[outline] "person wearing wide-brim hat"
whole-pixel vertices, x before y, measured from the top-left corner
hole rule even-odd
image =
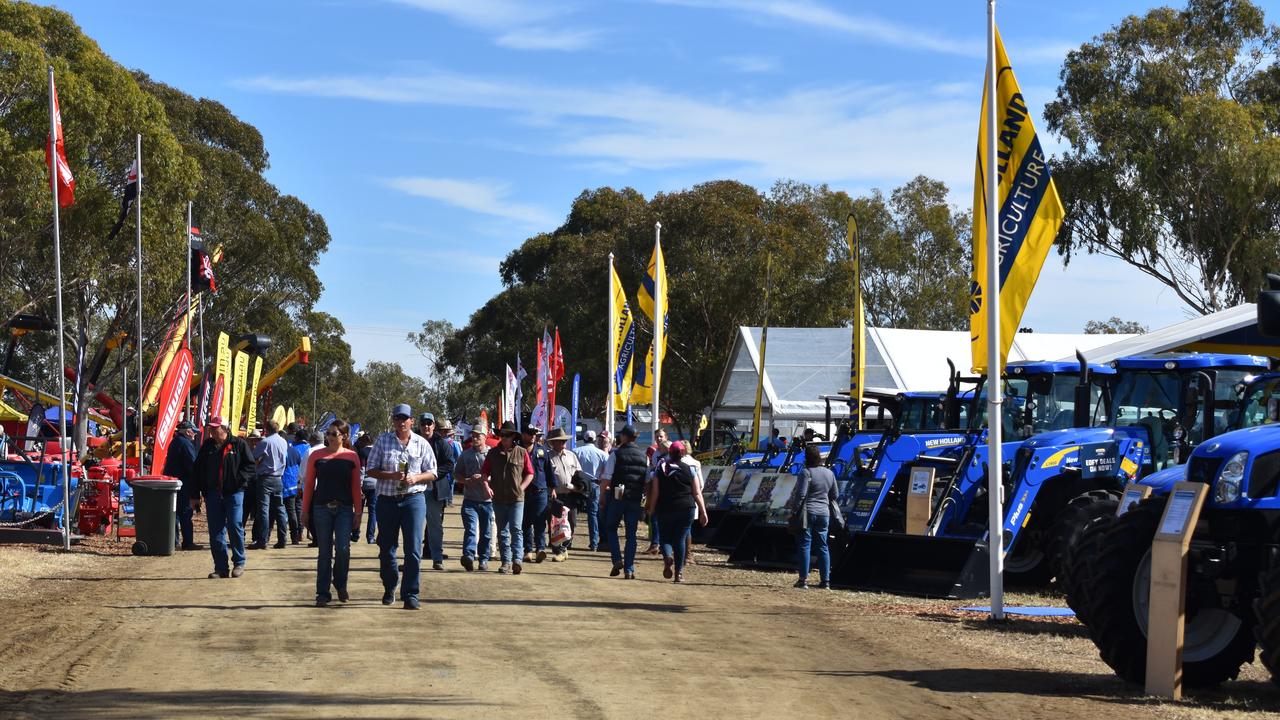
[[[550,489],[551,498],[570,508],[568,520],[571,532],[575,528],[577,508],[585,501],[586,497],[574,484],[575,477],[581,477],[582,468],[577,456],[566,447],[570,437],[563,427],[554,427],[547,436],[547,442],[551,446],[546,458],[546,475]],[[553,562],[562,562],[568,559],[568,552],[571,540],[560,543],[554,542],[554,533],[551,546]],[[550,503],[553,507],[558,503]],[[583,485],[582,490],[588,489]]]
[[[525,492],[534,479],[534,470],[528,451],[516,442],[521,434],[510,421],[503,423],[499,431],[500,439],[499,445],[489,450],[481,469],[481,473],[493,491],[493,508],[497,526],[501,563],[498,573],[519,575],[522,570],[523,539],[521,529],[524,512]]]
[[[522,430],[521,444],[529,452],[534,474],[533,482],[526,489],[524,501],[524,514],[522,522],[525,561],[543,562],[547,557],[547,510],[551,486],[546,471],[546,460],[550,450],[540,442],[543,429],[529,422]]]
[[[492,538],[491,525],[493,518],[493,490],[482,471],[488,450],[484,442],[482,429],[477,426],[471,430],[471,443],[460,455],[455,464],[454,471],[456,479],[462,485],[463,501],[460,512],[464,530],[461,564],[469,572],[475,570],[477,561],[480,571],[487,571]]]

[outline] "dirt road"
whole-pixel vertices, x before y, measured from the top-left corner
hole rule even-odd
[[[635,581],[609,578],[607,555],[579,552],[566,563],[533,565],[520,577],[465,572],[458,565],[460,529],[450,517],[448,572],[424,572],[423,608],[416,612],[381,606],[375,547],[362,543],[355,549],[349,605],[314,608],[314,551],[302,546],[251,552],[247,573],[240,579],[208,580],[208,552],[186,552],[170,558],[107,557],[0,550],[0,717],[184,718],[201,717],[530,717],[533,712],[588,718],[670,717],[1017,718],[1172,717],[1184,711],[1143,699],[1121,685],[1079,642],[1079,631],[1025,623],[1012,633],[987,633],[979,623],[893,610],[892,601],[862,594],[791,590],[790,577],[703,564],[691,568],[682,587],[661,579],[660,562],[645,560]],[[1033,649],[1022,654],[992,651],[1007,640]]]

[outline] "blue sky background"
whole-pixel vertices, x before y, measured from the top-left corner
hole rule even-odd
[[[856,194],[895,187],[921,173],[946,181],[958,206],[971,206],[974,156],[984,62],[985,1],[913,0],[877,3],[818,0],[637,0],[524,2],[516,0],[243,0],[143,2],[77,0],[58,3],[117,61],[194,95],[214,98],[262,131],[271,159],[270,180],[323,214],[334,239],[316,271],[326,288],[317,306],[344,322],[358,366],[371,359],[401,362],[410,373],[426,374],[425,363],[403,337],[430,317],[460,323],[500,288],[496,266],[524,238],[560,225],[573,198],[585,188],[633,186],[647,196],[727,177],[767,188],[779,177],[829,185]],[[1118,315],[1157,327],[1187,316],[1174,294],[1115,259],[1077,258],[1067,270],[1051,255],[1022,323],[1039,331],[1079,332],[1086,321]],[[1016,74],[1033,111],[1053,99],[1064,53],[1155,3],[1124,0],[1003,0],[997,18]],[[1062,148],[1037,120],[1043,143],[1051,154]]]

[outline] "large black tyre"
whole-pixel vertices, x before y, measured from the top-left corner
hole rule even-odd
[[[1260,596],[1252,603],[1257,622],[1255,633],[1260,649],[1259,656],[1264,666],[1270,673],[1273,684],[1280,685],[1280,563],[1276,563],[1260,577]]]
[[[1093,560],[1104,551],[1109,524],[1115,522],[1115,516],[1097,519],[1084,529],[1070,557],[1071,568],[1066,582],[1062,585],[1068,605],[1075,613],[1078,621],[1087,626],[1090,624],[1087,599],[1092,594],[1092,568]]]
[[[1082,539],[1089,525],[1114,517],[1119,504],[1119,494],[1105,490],[1092,490],[1071,499],[1053,520],[1047,537],[1046,550],[1053,575],[1060,588],[1070,591],[1074,555],[1082,546]]]
[[[1146,617],[1150,578],[1150,546],[1165,505],[1165,498],[1154,498],[1145,501],[1123,516],[1105,525],[1101,550],[1088,565],[1088,577],[1077,580],[1088,585],[1082,592],[1089,632],[1103,659],[1124,681],[1144,684],[1146,665]],[[1192,606],[1197,593],[1189,593],[1183,657],[1184,683],[1189,686],[1211,686],[1236,677],[1242,665],[1252,661],[1254,655],[1253,618],[1241,618],[1217,607],[1199,608]]]

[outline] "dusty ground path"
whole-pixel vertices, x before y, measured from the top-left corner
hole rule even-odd
[[[521,577],[466,573],[458,566],[460,531],[456,515],[450,514],[448,573],[424,572],[423,608],[418,613],[381,605],[375,546],[361,543],[354,551],[350,604],[326,609],[314,608],[314,551],[301,546],[252,552],[243,579],[206,580],[211,560],[204,550],[162,558],[100,557],[29,553],[23,571],[14,571],[15,550],[0,553],[0,716],[124,718],[219,717],[513,717],[560,710],[559,717],[610,718],[642,717],[1048,718],[1171,717],[1183,711],[1139,698],[1116,681],[1101,663],[1083,658],[1084,672],[1007,657],[991,660],[969,623],[940,622],[852,601],[856,594],[791,591],[788,577],[703,565],[691,568],[682,587],[662,580],[660,562],[642,562],[635,582],[609,578],[607,554],[576,552],[568,563],[529,565]],[[1045,636],[1043,654],[1066,652]],[[1040,634],[1036,625],[1023,625],[1023,633]]]

